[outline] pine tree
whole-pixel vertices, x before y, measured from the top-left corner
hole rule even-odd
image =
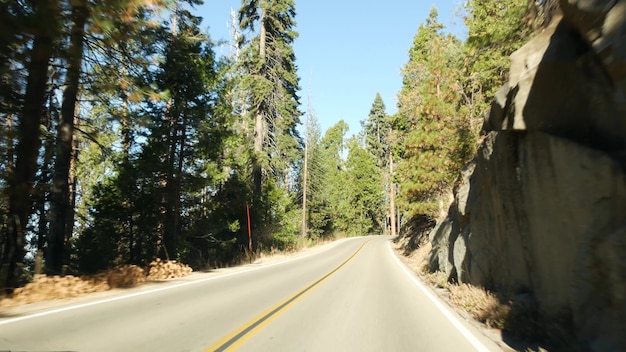
[[[207,153],[213,153],[212,146],[213,131],[206,127],[214,125],[212,108],[214,103],[213,93],[216,85],[215,61],[210,40],[199,29],[200,19],[181,6],[175,8],[172,18],[172,29],[165,36],[165,48],[163,61],[154,75],[154,84],[161,92],[167,92],[168,99],[144,103],[151,106],[147,144],[143,148],[135,166],[140,190],[136,204],[144,204],[141,199],[155,199],[156,207],[151,214],[143,210],[138,221],[145,226],[140,231],[152,249],[144,255],[150,256],[156,255],[169,259],[179,259],[179,254],[184,245],[186,220],[183,216],[183,209],[194,206],[185,204],[186,200],[194,201],[190,194],[200,193],[202,188],[208,186],[202,179],[190,173],[196,171],[212,179],[216,174],[206,172],[215,169]],[[204,133],[198,134],[201,129]]]
[[[326,201],[324,198],[324,189],[327,184],[327,170],[325,162],[326,155],[321,147],[321,130],[314,110],[310,106],[307,112],[305,159],[302,172],[302,190],[303,204],[307,205],[303,209],[304,233],[312,238],[317,238],[329,232],[327,226],[329,220],[325,211]],[[304,204],[304,199],[305,195],[307,200]]]
[[[399,115],[394,124],[400,137],[400,159],[397,169],[401,192],[401,199],[412,215],[425,214],[434,218],[439,208],[439,199],[450,188],[458,170],[467,157],[467,142],[464,138],[467,125],[457,111],[460,98],[459,72],[457,59],[461,53],[460,42],[454,37],[442,33],[443,26],[437,20],[437,10],[433,8],[424,24],[420,25],[409,53],[409,61],[403,69],[403,87],[398,96]]]
[[[359,236],[361,235],[378,234],[382,233],[383,227],[383,196],[384,198],[381,170],[377,165],[377,158],[369,151],[365,147],[362,142],[353,137],[348,142],[348,154],[346,164],[346,168],[348,183],[349,204],[351,205],[349,216],[352,220],[348,233]]]
[[[347,234],[352,224],[352,220],[350,214],[352,206],[350,203],[350,185],[346,169],[345,154],[347,151],[347,143],[345,139],[345,135],[349,129],[347,123],[341,120],[327,130],[320,142],[320,153],[322,156],[321,169],[325,176],[319,194],[319,201],[321,210],[318,219],[319,223],[318,227],[328,233],[342,234]]]
[[[69,46],[67,54],[67,66],[65,76],[65,87],[63,94],[60,118],[57,130],[55,161],[51,194],[51,220],[46,261],[46,271],[55,274],[61,274],[63,265],[67,263],[65,245],[73,233],[74,207],[73,176],[70,166],[75,158],[74,149],[74,131],[77,115],[76,117],[85,36],[85,28],[89,15],[88,4],[86,0],[71,1],[71,28],[69,37]]]
[[[64,89],[57,132],[54,173],[51,191],[51,202],[50,209],[51,219],[46,262],[47,272],[52,273],[60,273],[63,267],[69,260],[68,252],[66,247],[72,237],[74,225],[76,180],[75,173],[77,156],[76,151],[77,136],[75,132],[80,116],[81,108],[79,101],[82,87],[88,89],[99,89],[98,85],[101,81],[84,80],[83,69],[87,67],[94,67],[94,74],[101,67],[100,61],[113,58],[99,55],[89,56],[94,47],[105,53],[113,43],[122,45],[113,45],[116,58],[123,57],[117,63],[114,77],[119,75],[116,71],[122,65],[124,71],[130,66],[126,64],[128,58],[127,43],[132,41],[130,36],[137,36],[141,30],[147,26],[146,14],[153,8],[158,8],[162,3],[158,1],[135,0],[122,3],[109,2],[97,3],[80,0],[69,3],[69,22],[68,45],[64,58]],[[125,114],[120,120],[123,130],[127,130],[128,120]],[[122,88],[122,99],[127,106],[126,92]],[[114,23],[127,31],[123,32],[118,28],[114,28]],[[124,84],[124,79],[110,85]],[[125,146],[128,141],[128,135],[124,141]],[[84,65],[85,61],[92,65]]]
[[[471,0],[466,3],[465,8],[468,14],[465,21],[468,31],[468,36],[463,49],[464,61],[464,112],[472,126],[473,133],[477,134],[481,126],[479,120],[488,110],[495,93],[508,78],[509,56],[525,43],[537,24],[533,19],[540,11],[537,7],[539,2],[530,2],[526,0],[497,1],[483,0]]]
[[[391,119],[386,114],[385,109],[385,105],[379,93],[378,92],[373,103],[367,120],[362,122],[364,136],[367,148],[374,156],[381,175],[382,185],[385,190],[387,195],[385,205],[388,210],[387,214],[391,227],[391,235],[395,236],[396,232],[395,219],[395,187],[393,177],[393,163],[391,143]]]
[[[45,0],[24,5],[18,10],[15,18],[23,25],[8,32],[32,35],[32,40],[28,43],[25,56],[29,58],[23,62],[27,70],[22,101],[15,130],[17,143],[13,151],[15,160],[14,168],[7,170],[6,178],[8,186],[8,210],[4,244],[0,268],[0,286],[15,287],[18,283],[19,270],[22,266],[25,252],[27,226],[33,204],[34,182],[38,164],[37,160],[41,143],[41,136],[40,122],[44,120],[43,115],[48,88],[49,62],[54,52],[54,46],[60,35],[61,21],[61,4],[54,0]],[[4,18],[10,15],[3,3],[2,8]],[[11,38],[4,45],[11,45]],[[3,69],[7,67],[5,62]]]
[[[159,27],[145,27],[149,38],[156,40],[152,44],[135,41],[124,43],[128,53],[159,55],[159,66],[144,66],[142,58],[128,58],[138,66],[128,66],[128,74],[121,76],[127,83],[122,86],[112,86],[112,90],[121,93],[116,101],[118,109],[110,109],[108,113],[122,121],[135,115],[135,125],[122,125],[122,129],[133,127],[134,131],[124,131],[118,138],[124,148],[114,157],[118,165],[94,192],[95,196],[90,199],[92,226],[81,234],[79,243],[81,268],[91,270],[127,263],[144,263],[158,256],[179,260],[192,241],[188,241],[189,234],[194,233],[192,216],[206,216],[206,205],[197,204],[206,201],[206,189],[215,187],[217,180],[224,180],[217,165],[222,141],[222,130],[227,124],[215,116],[217,81],[217,68],[210,38],[199,30],[200,19],[183,6],[175,6],[171,22]],[[136,134],[144,135],[144,141],[140,144],[129,139]],[[100,262],[92,260],[94,251],[102,250]],[[163,49],[159,53],[151,54],[150,49],[156,47]],[[131,69],[140,72],[142,76],[131,76]],[[107,89],[107,82],[101,81],[98,86]]]
[[[387,140],[389,131],[388,130],[389,125],[385,109],[385,105],[383,100],[379,93],[377,93],[369,113],[368,119],[361,122],[366,145],[368,150],[375,156],[377,165],[382,169],[386,168],[388,161],[388,147]]]
[[[161,61],[165,29],[157,14],[166,5],[164,1],[133,0],[121,3],[105,2],[91,5],[92,20],[87,29],[88,38],[84,59],[89,70],[83,77],[81,94],[85,107],[81,112],[81,125],[78,138],[80,152],[76,170],[76,190],[79,194],[76,206],[77,240],[73,241],[81,269],[93,266],[90,260],[96,256],[112,259],[103,261],[110,265],[129,263],[139,264],[144,256],[141,251],[150,247],[146,242],[151,241],[138,230],[137,214],[138,198],[136,164],[138,156],[139,143],[135,137],[145,136],[148,117],[145,100],[152,102],[165,99],[168,93],[157,91],[153,77],[154,63]],[[107,216],[114,216],[118,218],[119,231],[103,236],[99,240],[112,241],[117,245],[94,242],[94,228],[99,229]],[[102,209],[101,199],[116,200],[117,208],[112,204],[107,209],[116,209],[117,213],[106,211],[98,212],[99,217],[89,213],[94,209]],[[113,253],[107,254],[94,252],[106,248],[113,248]],[[86,243],[91,243],[95,248],[86,248]],[[116,193],[117,197],[103,193]]]
[[[301,114],[298,109],[299,101],[297,94],[299,87],[295,63],[295,57],[292,45],[298,34],[295,30],[295,5],[293,0],[244,0],[239,12],[239,22],[242,29],[255,34],[248,42],[242,53],[241,64],[245,73],[241,86],[248,95],[246,111],[253,125],[254,137],[253,177],[255,213],[262,216],[257,220],[267,224],[274,212],[269,210],[273,205],[269,198],[263,199],[263,192],[270,192],[272,186],[288,190],[290,173],[300,156],[300,138],[296,129]]]

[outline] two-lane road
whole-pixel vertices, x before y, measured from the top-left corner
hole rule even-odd
[[[389,237],[378,236],[357,238],[339,241],[311,254],[266,265],[253,265],[223,274],[197,274],[192,277],[133,290],[97,300],[68,305],[19,316],[0,318],[0,351],[190,351],[238,350],[247,351],[499,351],[498,347],[436,300],[395,257],[389,246]]]

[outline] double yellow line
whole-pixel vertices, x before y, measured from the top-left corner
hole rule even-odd
[[[308,294],[315,288],[330,277],[355,257],[369,241],[369,240],[361,245],[353,254],[338,266],[328,273],[275,306],[267,310],[232,332],[205,350],[205,352],[222,351],[234,351],[289,308]]]

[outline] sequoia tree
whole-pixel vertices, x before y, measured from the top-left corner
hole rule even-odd
[[[393,177],[393,153],[391,139],[392,135],[391,130],[391,118],[386,115],[384,102],[379,93],[377,93],[368,115],[368,119],[362,122],[364,136],[367,149],[374,155],[378,167],[380,171],[382,182],[387,195],[386,200],[386,205],[388,209],[388,217],[392,236],[396,235],[395,196],[395,187]]]
[[[286,190],[288,185],[289,170],[299,158],[300,138],[296,129],[301,113],[298,109],[299,101],[297,94],[299,83],[295,63],[295,56],[292,45],[298,35],[295,29],[295,5],[293,0],[245,0],[239,11],[239,26],[255,36],[248,40],[241,54],[240,63],[245,73],[240,87],[248,94],[246,113],[253,122],[254,140],[254,155],[252,160],[254,192],[253,198],[256,205],[262,205],[263,186],[272,183]],[[266,203],[265,216],[268,211]]]

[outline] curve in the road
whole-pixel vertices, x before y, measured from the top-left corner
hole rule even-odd
[[[300,290],[275,306],[269,309],[242,326],[226,336],[205,350],[205,352],[218,352],[235,350],[244,343],[258,331],[259,331],[282,313],[309,293],[315,288],[334,274],[353,259],[363,248],[369,241],[366,241],[348,258],[332,270],[306,287]]]
[[[27,311],[12,317],[0,317],[0,350],[41,351],[148,351],[152,352],[232,350],[249,351],[442,351],[503,351],[500,347],[441,303],[429,289],[419,284],[415,275],[399,262],[390,247],[388,237],[375,236],[368,238],[362,237],[339,241],[318,251],[273,263],[233,269],[227,272],[201,273],[186,279],[118,292],[109,298],[75,302],[59,302],[60,306]]]

